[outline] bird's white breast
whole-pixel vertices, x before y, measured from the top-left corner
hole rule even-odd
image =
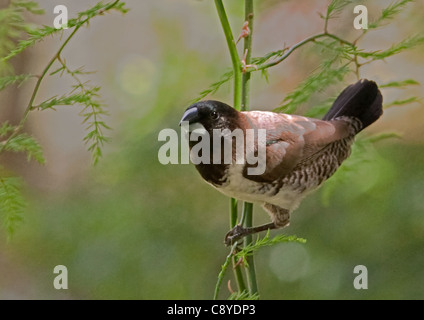
[[[272,189],[267,191],[263,187],[264,183],[254,181],[247,179],[243,176],[243,171],[244,165],[233,164],[229,166],[227,173],[227,182],[221,186],[215,186],[217,190],[230,197],[249,202],[264,204],[262,203],[269,203],[292,211],[297,207],[303,197],[299,192],[294,190],[290,187],[282,186],[276,195]]]

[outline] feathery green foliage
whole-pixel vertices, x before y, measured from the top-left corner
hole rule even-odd
[[[406,79],[408,80],[398,81],[394,81],[384,84],[380,85],[380,88],[403,88],[407,86],[415,85],[419,85],[421,84],[417,81],[413,79]]]
[[[28,39],[19,41],[18,46],[9,53],[6,57],[2,58],[2,61],[6,61],[14,57],[29,47],[35,44],[36,42],[41,40],[56,33],[58,33],[62,31],[61,29],[57,29],[53,27],[47,26],[42,27],[44,28],[34,29],[29,29],[28,28],[27,33],[29,37]]]
[[[88,25],[91,19],[113,9],[125,13],[129,10],[125,7],[125,3],[121,2],[118,0],[111,3],[107,3],[99,2],[94,6],[87,10],[79,13],[77,18],[69,19],[68,22],[68,28],[79,28],[86,24]],[[22,52],[29,47],[40,41],[41,41],[47,37],[63,32],[63,29],[57,29],[53,27],[49,26],[45,26],[35,29],[27,29],[28,39],[23,40],[19,41],[17,47],[10,52],[7,56],[2,59],[4,61],[8,60]]]
[[[406,99],[400,100],[396,100],[384,105],[385,110],[386,109],[391,107],[408,105],[414,103],[422,103],[422,98],[419,98],[414,96]]]
[[[307,102],[315,93],[325,90],[326,88],[343,80],[345,75],[349,73],[350,69],[347,65],[335,66],[335,59],[323,61],[317,72],[312,74],[305,80],[293,91],[286,96],[283,101],[283,105],[273,110],[276,112],[294,113],[300,105]]]
[[[288,49],[289,48],[285,48],[280,50],[270,52],[260,57],[256,57],[252,58],[252,63],[255,65],[259,66],[266,63],[267,62],[272,59],[275,59],[281,57]]]
[[[34,77],[34,75],[26,74],[22,74],[20,75],[12,75],[8,76],[0,77],[0,91],[7,87],[7,86],[16,84],[19,86],[23,83],[27,81],[29,79]]]
[[[88,134],[83,139],[88,146],[88,150],[92,153],[93,164],[96,165],[102,156],[102,148],[105,143],[109,141],[110,139],[104,135],[103,131],[112,129],[102,120],[102,116],[107,115],[107,113],[104,109],[102,103],[98,100],[98,96],[97,92],[101,88],[95,87],[88,90],[84,90],[85,94],[89,94],[91,99],[87,99],[81,103],[84,107],[80,114],[84,118],[83,123],[87,125]]]
[[[399,134],[394,132],[385,132],[381,133],[373,135],[366,137],[361,138],[362,143],[374,143],[388,139],[393,139],[393,138],[397,139],[401,139],[403,137]],[[359,143],[360,145],[361,143],[361,142]]]
[[[382,50],[370,52],[366,52],[358,50],[354,53],[362,58],[370,59],[374,61],[379,60],[383,60],[407,50],[415,48],[417,46],[424,44],[424,36],[420,35],[416,35],[405,39],[398,43],[394,44],[389,48],[385,50]]]
[[[33,14],[40,15],[46,14],[45,13],[44,9],[40,8],[37,2],[33,1],[19,0],[14,0],[16,1],[12,1],[12,6],[16,8],[21,8]]]
[[[332,0],[330,4],[328,5],[326,15],[324,16],[321,15],[321,17],[327,20],[336,18],[340,13],[343,9],[345,7],[351,3],[353,2],[350,0]]]
[[[12,237],[18,225],[18,224],[22,222],[22,217],[26,204],[25,200],[21,193],[22,183],[22,179],[15,177],[0,177],[0,215],[2,216],[3,226],[7,232],[9,240]]]
[[[306,243],[306,240],[302,238],[299,238],[293,235],[289,236],[282,234],[278,235],[271,239],[270,236],[270,230],[268,230],[266,234],[262,239],[258,237],[257,241],[246,246],[239,251],[235,254],[236,258],[242,260],[243,264],[248,266],[247,257],[253,254],[261,248],[268,246],[272,246],[281,243],[291,242]]]
[[[11,50],[13,50],[15,46],[15,41],[21,37],[23,33],[24,33],[30,29],[30,25],[24,21],[23,13],[30,8],[32,11],[37,11],[35,6],[27,1],[11,1],[9,6],[0,10],[0,76],[9,75],[13,72],[12,66],[1,58],[9,54]]]
[[[44,165],[45,161],[41,145],[34,138],[30,136],[25,133],[21,133],[11,138],[6,145],[4,150],[7,151],[18,152],[22,152],[26,153],[28,162],[32,159],[36,160],[39,163]]]
[[[22,152],[26,154],[28,161],[33,159],[41,164],[45,163],[41,145],[31,136],[22,131],[30,113],[34,110],[41,110],[54,109],[58,106],[71,105],[78,105],[83,106],[80,114],[88,132],[83,139],[92,155],[93,163],[97,164],[102,155],[102,147],[108,140],[103,131],[110,128],[105,123],[103,119],[107,114],[99,96],[100,87],[90,85],[89,81],[83,82],[79,77],[90,74],[81,68],[71,71],[66,64],[66,60],[61,57],[61,53],[77,31],[82,27],[89,24],[92,18],[102,15],[112,10],[124,13],[128,11],[123,1],[115,0],[107,3],[101,2],[86,10],[78,13],[77,17],[69,20],[68,27],[73,31],[62,43],[59,50],[47,64],[36,83],[28,105],[19,124],[14,127],[7,122],[0,125],[0,137],[4,139],[0,144],[0,152]],[[40,9],[35,1],[16,0],[11,2],[8,8],[0,10],[0,58],[0,86],[0,90],[10,85],[20,84],[35,76],[26,74],[15,75],[8,61],[28,48],[48,37],[58,34],[63,35],[63,30],[47,26],[34,28],[26,22],[22,14],[25,11],[35,14],[43,14],[44,10]],[[20,193],[20,185],[17,178],[0,178],[2,184],[0,188],[0,204],[6,229],[10,235],[15,229],[17,222],[21,220],[24,207],[24,200]],[[42,83],[46,76],[65,75],[69,75],[75,82],[68,94],[47,99],[35,106],[34,103]],[[51,67],[57,63],[61,66],[57,69],[49,73]],[[24,32],[27,39],[22,39]]]
[[[256,293],[252,295],[247,291],[240,292],[236,291],[238,292],[233,292],[228,298],[228,300],[259,300],[259,294]]]
[[[247,257],[252,255],[262,247],[271,246],[275,245],[279,243],[291,242],[306,243],[306,240],[295,236],[278,235],[271,239],[270,238],[270,232],[269,229],[265,236],[261,239],[258,237],[257,241],[246,246],[239,251],[237,251],[238,242],[236,242],[231,248],[230,252],[221,268],[215,288],[215,292],[214,297],[215,301],[218,298],[219,290],[226,272],[231,262],[233,256],[247,267],[248,267],[248,261]],[[246,290],[241,292],[235,292],[228,298],[231,300],[255,300],[259,299],[259,295],[250,295]]]
[[[206,96],[215,94],[220,88],[223,85],[227,83],[233,79],[234,74],[233,70],[231,70],[223,74],[220,80],[211,84],[210,87],[200,92],[199,96],[191,101],[191,103],[195,103],[205,98]]]
[[[320,14],[320,17],[325,20],[324,25],[324,31],[327,32],[328,30],[328,24],[330,19],[334,19],[337,18],[340,13],[343,9],[344,8],[352,2],[351,0],[332,0],[328,6],[327,11],[325,15]]]
[[[377,20],[373,22],[368,25],[368,29],[375,29],[383,25],[383,23],[387,21],[392,19],[404,9],[406,5],[414,1],[415,0],[400,0],[402,1],[397,1],[392,3],[387,7],[383,9],[381,15]]]
[[[7,121],[3,123],[0,128],[0,137],[4,137],[15,130],[15,127],[11,125],[7,122]]]

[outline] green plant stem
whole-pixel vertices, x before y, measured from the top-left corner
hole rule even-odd
[[[233,106],[235,109],[240,111],[241,107],[241,95],[242,85],[241,68],[241,64],[232,32],[231,29],[222,0],[215,0],[215,3],[220,21],[222,26],[228,47],[230,53],[234,74],[234,95]]]
[[[246,68],[246,72],[249,73],[255,71],[263,70],[277,65],[282,62],[286,59],[297,49],[303,46],[308,43],[313,42],[318,39],[321,38],[326,37],[331,38],[343,44],[356,48],[355,44],[345,40],[333,34],[326,32],[324,32],[307,38],[294,45],[287,50],[287,52],[278,59],[269,63],[253,67]]]
[[[219,292],[225,273],[232,259],[234,254],[234,250],[236,249],[237,243],[235,243],[231,248],[230,252],[227,257],[223,265],[222,265],[220,273],[219,273],[217,282],[215,288],[214,296],[213,299],[216,300],[218,299]]]
[[[244,38],[244,47],[243,54],[245,58],[246,65],[249,65],[251,61],[252,51],[252,46],[253,24],[253,0],[245,0],[245,21],[247,21],[250,32],[248,36]],[[241,110],[245,111],[249,109],[250,95],[250,86],[251,72],[244,72],[242,75],[242,82],[241,87],[242,85],[241,102]]]
[[[237,261],[235,256],[233,256],[232,261],[233,261],[234,273],[238,288],[240,292],[242,292],[246,290],[246,286],[240,264]],[[237,223],[238,207],[238,202],[236,199],[232,198],[230,200],[230,228],[234,228]],[[235,247],[231,249],[231,251],[230,255],[233,255],[235,250],[237,246],[237,241]]]
[[[246,271],[248,286],[250,295],[254,295],[259,293],[258,288],[256,276],[256,272],[254,260],[254,254],[248,255],[246,259],[247,263]],[[253,203],[244,202],[243,207],[244,217],[244,227],[252,227],[253,223]],[[244,240],[244,246],[247,247],[253,243],[253,235],[247,235]]]
[[[244,50],[245,64],[248,65],[251,63],[252,50],[253,28],[254,13],[253,0],[245,0],[245,21],[247,21],[250,32],[248,36],[244,38]],[[249,255],[247,258],[248,267],[246,267],[246,273],[249,292],[250,295],[258,294],[258,289],[253,255]],[[242,86],[241,109],[243,111],[249,110],[250,106],[250,88],[251,72],[244,72],[242,76]],[[242,211],[242,222],[245,227],[252,227],[253,223],[253,204],[244,201]],[[244,240],[244,245],[247,246],[252,243],[252,235],[247,235]]]
[[[238,208],[238,203],[237,199],[231,198],[230,201],[230,213],[231,211],[230,220],[230,227],[233,228],[237,223],[237,218],[238,212],[237,214]]]
[[[230,54],[233,68],[234,78],[234,93],[233,107],[237,110],[241,109],[242,76],[241,73],[241,64],[234,39],[224,6],[221,0],[215,0],[215,4],[217,11],[224,33]],[[246,286],[244,282],[243,275],[240,266],[233,256],[233,263],[235,276],[237,283],[239,291],[242,292],[246,290]],[[230,210],[230,227],[232,228],[236,225],[237,221],[237,202],[235,199],[231,199],[230,202],[231,209]]]

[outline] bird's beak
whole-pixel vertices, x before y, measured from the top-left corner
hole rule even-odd
[[[191,124],[196,122],[199,120],[199,116],[198,109],[195,107],[193,107],[186,110],[179,124],[180,127],[183,121],[184,122],[189,122],[189,124]]]

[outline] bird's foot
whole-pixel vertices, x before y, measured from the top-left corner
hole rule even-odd
[[[238,224],[226,234],[224,242],[226,246],[230,246],[234,244],[237,241],[241,239],[245,236],[249,234],[248,229],[244,228],[239,224]]]
[[[246,49],[242,59],[241,61],[242,65],[242,73],[246,73],[248,68],[256,68],[254,69],[258,70],[258,66],[253,64],[248,64],[246,63],[248,51],[248,49]]]
[[[278,226],[273,222],[270,223],[266,224],[255,227],[249,227],[245,228],[243,227],[239,224],[237,225],[226,234],[224,242],[225,242],[226,246],[230,246],[232,245],[244,237],[248,235],[254,234],[260,232],[275,229],[283,226],[280,225]],[[287,221],[286,225],[287,223],[288,225],[288,219]]]

